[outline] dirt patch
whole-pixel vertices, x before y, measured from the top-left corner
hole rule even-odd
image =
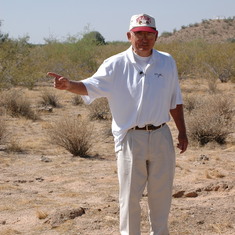
[[[107,127],[107,121],[91,121],[94,125],[93,147],[90,153],[90,158],[75,158],[65,150],[50,143],[46,135],[48,123],[54,122],[64,115],[77,115],[88,116],[88,109],[84,106],[72,106],[72,94],[59,92],[62,106],[61,108],[54,108],[52,112],[42,112],[40,121],[33,121],[5,116],[9,131],[14,134],[15,140],[24,152],[7,152],[5,146],[0,147],[0,227],[1,235],[15,234],[34,235],[101,235],[119,235],[118,183],[116,165],[116,158],[114,152],[113,137],[105,135]],[[235,230],[235,209],[234,204],[235,189],[234,185],[235,179],[234,169],[235,165],[235,157],[234,138],[232,134],[229,142],[225,145],[208,145],[204,147],[190,146],[187,152],[182,155],[177,154],[176,170],[171,211],[169,221],[171,235],[214,235],[218,234],[233,235]],[[147,198],[147,192],[144,192],[141,202],[142,212],[142,235],[149,234]],[[30,98],[40,97],[40,87],[36,90],[27,91]],[[172,131],[173,137],[176,140],[177,133],[174,125],[171,121],[169,125]]]

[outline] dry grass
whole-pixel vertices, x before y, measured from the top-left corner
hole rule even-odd
[[[3,229],[1,233],[3,235],[7,235],[18,234],[22,234],[18,231],[13,229]]]
[[[79,118],[63,117],[58,121],[56,122],[51,125],[51,128],[48,129],[48,133],[53,144],[60,146],[64,148],[68,151],[75,156],[86,157],[88,156],[88,153],[92,145],[91,139],[92,129],[91,125],[87,122]]]
[[[106,98],[100,98],[95,101],[90,105],[88,106],[89,112],[90,110],[89,116],[91,120],[111,120],[111,115],[110,110],[108,104],[108,102]]]
[[[45,89],[42,93],[41,97],[41,101],[39,103],[43,106],[51,106],[57,108],[61,107],[61,103],[60,105],[58,97],[55,93],[48,89]]]
[[[0,144],[4,144],[7,134],[7,131],[6,122],[1,116],[0,119]]]
[[[34,120],[34,121],[39,119],[39,115],[32,109],[30,101],[24,96],[20,90],[14,90],[10,91],[7,91],[2,93],[1,96],[1,101],[0,106],[3,106],[12,117],[25,117],[23,118]]]
[[[189,135],[192,140],[204,145],[210,142],[216,142],[223,145],[226,141],[230,133],[232,133],[234,127],[233,122],[234,112],[235,114],[233,100],[231,97],[224,94],[217,94],[215,95],[206,95],[202,96],[192,97],[192,99],[188,98],[187,99],[185,107],[188,112],[187,120]]]
[[[24,151],[24,149],[22,145],[18,139],[14,137],[11,137],[10,142],[8,143],[6,151],[8,152],[15,153],[23,153]]]
[[[48,217],[48,213],[44,211],[40,210],[37,210],[36,213],[37,218],[41,220],[46,219]]]
[[[222,178],[226,177],[226,175],[219,170],[217,169],[208,169],[210,170],[206,170],[206,177],[207,179]]]
[[[82,100],[81,96],[77,95],[76,95],[74,96],[73,96],[72,100],[72,104],[76,106],[79,106],[84,104],[83,100]]]

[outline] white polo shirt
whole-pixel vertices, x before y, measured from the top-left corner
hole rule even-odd
[[[106,97],[108,100],[113,119],[112,122],[112,131],[115,143],[115,152],[119,151],[121,148],[121,143],[129,129],[135,126],[143,127],[148,124],[152,124],[157,126],[170,120],[169,110],[176,108],[176,104],[182,104],[182,98],[178,80],[177,68],[174,59],[167,53],[154,50],[144,72],[137,64],[131,46],[129,49],[123,52],[106,59],[93,76],[82,81],[86,87],[89,95],[82,97],[86,104],[90,104],[94,99],[102,97]]]

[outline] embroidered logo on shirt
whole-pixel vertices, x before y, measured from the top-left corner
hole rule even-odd
[[[162,77],[163,79],[163,75],[160,73],[154,73],[154,75],[158,78]]]

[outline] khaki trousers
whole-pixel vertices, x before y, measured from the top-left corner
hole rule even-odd
[[[171,205],[172,189],[175,167],[175,155],[171,133],[168,126],[165,125],[161,128],[153,131],[137,130],[129,130],[123,141],[122,150],[117,153],[117,161],[119,185],[120,220],[120,231],[121,235],[140,235],[141,233],[140,224],[141,216],[140,199],[147,184],[148,199],[150,226],[151,230],[149,235],[169,235],[168,228],[168,217]]]

